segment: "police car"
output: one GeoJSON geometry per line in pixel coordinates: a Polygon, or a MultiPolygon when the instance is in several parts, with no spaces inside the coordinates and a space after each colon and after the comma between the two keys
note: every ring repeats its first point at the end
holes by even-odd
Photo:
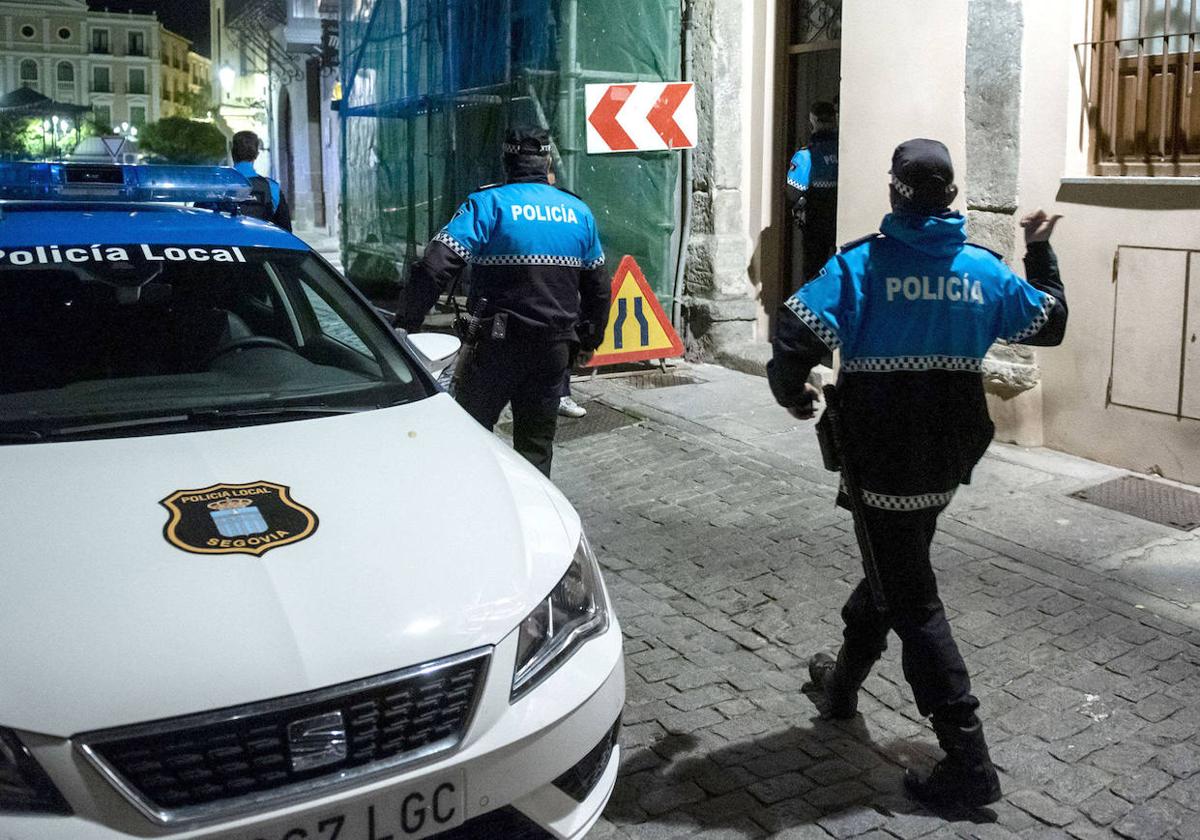
{"type": "Polygon", "coordinates": [[[56,164],[0,164],[0,639],[0,836],[8,840],[95,840],[157,836],[236,840],[379,840],[428,837],[582,837],[597,819],[615,784],[624,682],[621,637],[594,554],[571,505],[548,481],[460,410],[423,367],[423,356],[444,357],[443,337],[398,336],[359,294],[296,237],[235,211],[250,196],[245,180],[231,169],[56,164]]]}

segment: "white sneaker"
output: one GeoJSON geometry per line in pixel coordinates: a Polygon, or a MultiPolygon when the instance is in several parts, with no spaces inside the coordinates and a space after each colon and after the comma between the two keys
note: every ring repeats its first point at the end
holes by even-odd
{"type": "Polygon", "coordinates": [[[559,399],[558,414],[565,417],[580,418],[586,416],[587,410],[578,404],[569,396],[564,396],[559,399]]]}

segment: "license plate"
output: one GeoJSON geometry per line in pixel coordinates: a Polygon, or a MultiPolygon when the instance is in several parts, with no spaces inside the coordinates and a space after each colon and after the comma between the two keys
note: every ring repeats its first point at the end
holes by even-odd
{"type": "Polygon", "coordinates": [[[416,840],[456,827],[464,821],[464,781],[462,772],[458,772],[407,786],[381,792],[372,796],[312,811],[260,827],[228,836],[228,840],[402,840],[416,840]]]}

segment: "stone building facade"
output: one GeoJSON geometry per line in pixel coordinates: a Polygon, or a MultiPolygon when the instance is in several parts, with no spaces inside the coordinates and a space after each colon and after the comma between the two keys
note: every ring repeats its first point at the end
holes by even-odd
{"type": "Polygon", "coordinates": [[[139,126],[176,113],[192,114],[190,94],[200,93],[199,80],[209,77],[209,59],[190,51],[190,41],[162,26],[154,16],[89,10],[84,0],[0,0],[0,93],[25,85],[57,101],[93,105],[96,124],[109,127],[122,125],[139,126]]]}
{"type": "Polygon", "coordinates": [[[1198,22],[1187,3],[1153,0],[897,0],[885,4],[835,0],[697,0],[693,5],[694,74],[701,87],[703,138],[692,174],[693,226],[684,300],[692,354],[758,370],[767,357],[772,313],[794,283],[783,189],[787,160],[805,132],[803,103],[818,94],[841,103],[839,239],[846,242],[876,229],[888,206],[887,171],[893,147],[910,136],[936,137],[952,149],[961,192],[955,208],[967,214],[971,238],[1001,253],[1022,272],[1019,216],[1038,206],[1066,216],[1055,237],[1071,304],[1071,326],[1063,347],[1045,350],[999,345],[991,352],[984,377],[1001,439],[1046,446],[1191,483],[1200,483],[1200,288],[1194,281],[1200,262],[1200,146],[1194,114],[1200,113],[1200,60],[1187,48],[1198,22]],[[814,50],[829,48],[841,55],[835,87],[812,85],[814,50]],[[834,12],[839,20],[819,44],[798,33],[834,12]]]}
{"type": "Polygon", "coordinates": [[[160,117],[160,65],[158,59],[164,30],[154,16],[90,11],[83,0],[0,0],[0,90],[7,91],[26,85],[56,100],[92,105],[98,125],[144,124],[160,117]]]}

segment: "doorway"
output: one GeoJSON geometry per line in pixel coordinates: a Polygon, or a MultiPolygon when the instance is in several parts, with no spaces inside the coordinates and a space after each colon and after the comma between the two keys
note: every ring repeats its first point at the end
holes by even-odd
{"type": "MultiPolygon", "coordinates": [[[[783,116],[785,122],[782,134],[786,139],[785,161],[789,161],[795,152],[809,143],[811,131],[808,115],[814,103],[825,101],[838,105],[840,98],[842,0],[789,0],[786,7],[787,55],[787,68],[784,78],[785,90],[783,116]]],[[[785,298],[801,285],[805,276],[804,252],[801,232],[787,207],[783,216],[786,232],[784,236],[781,297],[785,298]]]]}

